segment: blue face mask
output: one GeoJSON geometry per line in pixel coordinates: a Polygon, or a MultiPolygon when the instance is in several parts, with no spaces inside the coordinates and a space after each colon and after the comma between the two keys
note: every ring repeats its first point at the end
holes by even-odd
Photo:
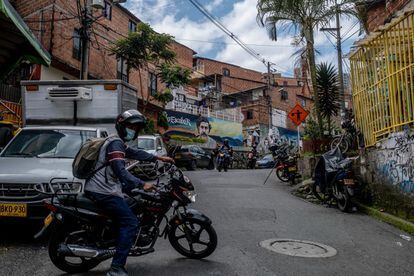
{"type": "Polygon", "coordinates": [[[124,139],[126,140],[124,141],[130,141],[134,139],[136,131],[135,133],[135,130],[134,130],[127,128],[126,127],[126,132],[127,134],[124,139]]]}

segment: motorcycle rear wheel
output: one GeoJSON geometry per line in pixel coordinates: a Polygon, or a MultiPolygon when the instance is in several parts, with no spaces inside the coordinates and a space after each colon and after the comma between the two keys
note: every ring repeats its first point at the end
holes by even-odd
{"type": "Polygon", "coordinates": [[[282,168],[277,168],[276,170],[276,174],[279,179],[283,182],[289,182],[290,180],[289,174],[286,174],[285,170],[282,168]]]}
{"type": "Polygon", "coordinates": [[[92,259],[88,259],[81,257],[73,257],[63,256],[59,254],[58,250],[61,243],[68,243],[68,239],[70,239],[69,234],[76,231],[68,229],[66,229],[63,227],[59,227],[52,232],[49,242],[49,256],[52,262],[57,268],[70,274],[83,273],[87,272],[92,269],[96,267],[101,261],[96,260],[92,259]],[[72,262],[69,260],[73,260],[78,258],[79,262],[72,262]]]}
{"type": "Polygon", "coordinates": [[[336,198],[338,209],[342,211],[343,212],[349,212],[349,211],[351,208],[351,199],[349,194],[345,186],[342,185],[337,188],[341,190],[338,190],[339,198],[337,196],[336,198]]]}
{"type": "Polygon", "coordinates": [[[205,258],[212,254],[215,250],[217,246],[217,235],[214,229],[211,224],[205,222],[197,219],[187,219],[181,225],[173,224],[170,229],[168,236],[170,243],[175,250],[182,255],[189,258],[196,259],[200,259],[205,258]],[[205,236],[203,234],[203,239],[202,241],[201,236],[205,231],[209,238],[208,241],[204,241],[205,236]],[[190,242],[188,239],[185,232],[186,230],[190,232],[190,242]],[[197,251],[200,247],[200,245],[205,247],[204,249],[197,251]],[[199,245],[199,246],[195,247],[194,248],[194,244],[199,245]]]}

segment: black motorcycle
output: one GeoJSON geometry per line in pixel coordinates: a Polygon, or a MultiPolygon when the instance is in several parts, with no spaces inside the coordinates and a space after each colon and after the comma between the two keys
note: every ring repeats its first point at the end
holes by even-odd
{"type": "MultiPolygon", "coordinates": [[[[159,237],[168,238],[171,245],[177,252],[189,258],[198,259],[205,258],[215,251],[217,244],[217,236],[210,219],[199,211],[186,208],[189,204],[195,201],[194,187],[189,179],[176,166],[172,165],[165,174],[169,176],[168,183],[156,183],[157,191],[152,193],[136,189],[126,199],[131,209],[137,216],[140,222],[140,228],[133,247],[129,254],[135,257],[154,252],[154,245],[159,237]],[[168,219],[167,215],[171,208],[173,212],[168,219]],[[165,226],[160,225],[165,220],[165,226]]],[[[73,188],[73,183],[64,183],[60,182],[56,188],[56,183],[50,183],[46,185],[37,185],[35,189],[42,193],[51,195],[51,198],[45,201],[45,207],[52,212],[44,219],[44,227],[35,237],[41,236],[48,229],[52,230],[49,242],[49,256],[55,266],[68,273],[79,273],[89,271],[105,260],[114,256],[117,234],[117,228],[108,216],[102,213],[93,202],[82,194],[70,192],[73,188]]]]}
{"type": "Polygon", "coordinates": [[[275,168],[276,168],[275,172],[277,177],[283,182],[290,182],[294,184],[296,178],[300,178],[300,174],[298,172],[297,161],[298,155],[289,153],[292,151],[292,147],[286,144],[280,145],[273,145],[268,148],[272,153],[275,163],[275,168]]]}
{"type": "Polygon", "coordinates": [[[331,199],[335,199],[338,207],[341,211],[346,212],[350,211],[353,206],[352,203],[352,199],[358,189],[359,185],[358,181],[356,181],[353,174],[352,165],[353,159],[344,157],[338,147],[322,155],[315,168],[314,175],[314,183],[312,187],[312,191],[316,198],[317,198],[324,203],[330,203],[331,199]]]}
{"type": "Polygon", "coordinates": [[[230,154],[228,150],[226,149],[221,149],[223,150],[219,150],[217,157],[217,162],[216,160],[217,165],[217,169],[220,173],[223,169],[226,173],[228,169],[230,164],[230,154]]]}

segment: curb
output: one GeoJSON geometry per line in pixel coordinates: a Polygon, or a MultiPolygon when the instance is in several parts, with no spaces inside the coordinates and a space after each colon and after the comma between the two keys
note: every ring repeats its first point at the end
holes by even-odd
{"type": "Polygon", "coordinates": [[[405,220],[390,214],[383,212],[381,212],[371,207],[358,203],[355,202],[360,211],[364,212],[366,214],[376,218],[382,221],[392,225],[412,235],[414,235],[414,223],[405,220]]]}

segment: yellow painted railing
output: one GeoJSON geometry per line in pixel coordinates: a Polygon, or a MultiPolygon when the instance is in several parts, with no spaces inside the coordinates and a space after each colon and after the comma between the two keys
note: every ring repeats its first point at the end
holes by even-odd
{"type": "Polygon", "coordinates": [[[21,104],[19,104],[2,100],[0,100],[0,114],[2,114],[3,120],[7,121],[19,126],[22,126],[22,108],[21,104]]]}
{"type": "Polygon", "coordinates": [[[352,53],[350,57],[354,107],[355,116],[357,124],[364,136],[366,146],[372,146],[391,133],[401,131],[404,125],[414,125],[414,119],[414,12],[409,12],[385,26],[379,33],[372,35],[360,44],[356,51],[352,53]]]}

